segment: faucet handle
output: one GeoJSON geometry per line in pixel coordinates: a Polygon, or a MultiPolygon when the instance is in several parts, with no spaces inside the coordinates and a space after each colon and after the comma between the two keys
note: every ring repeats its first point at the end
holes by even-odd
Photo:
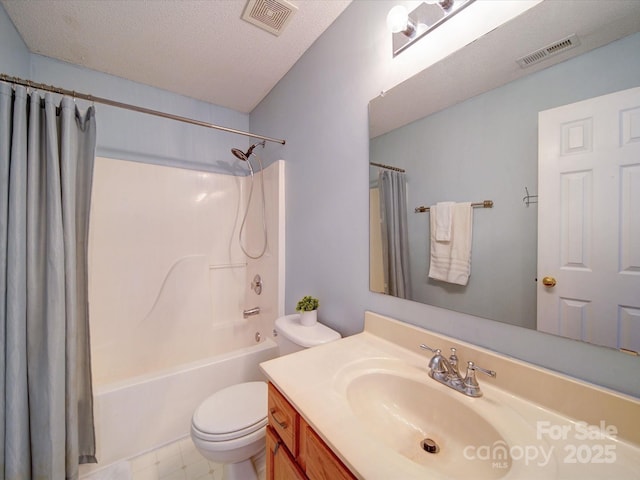
{"type": "Polygon", "coordinates": [[[483,373],[492,377],[496,377],[496,372],[494,371],[485,369],[476,365],[471,360],[467,364],[467,370],[466,375],[463,381],[463,384],[465,388],[465,393],[470,396],[474,397],[478,397],[483,396],[476,378],[476,371],[479,371],[483,373]]]}
{"type": "Polygon", "coordinates": [[[484,368],[478,366],[472,362],[467,362],[467,377],[464,379],[469,378],[469,380],[474,381],[477,386],[478,382],[476,380],[476,376],[475,374],[476,370],[490,376],[496,378],[494,377],[498,374],[492,370],[488,370],[484,368]]]}
{"type": "Polygon", "coordinates": [[[439,349],[434,349],[430,347],[425,344],[421,344],[418,346],[422,349],[430,351],[434,353],[438,354],[442,351],[439,349]]]}
{"type": "Polygon", "coordinates": [[[428,350],[434,353],[434,356],[429,360],[428,367],[430,371],[430,375],[439,378],[444,378],[445,376],[449,376],[452,372],[451,367],[446,358],[442,354],[440,349],[433,349],[425,344],[421,344],[420,348],[428,350]]]}
{"type": "Polygon", "coordinates": [[[476,370],[494,378],[498,375],[496,372],[492,370],[485,369],[474,364],[474,362],[470,361],[468,363],[468,368],[472,370],[476,370]]]}

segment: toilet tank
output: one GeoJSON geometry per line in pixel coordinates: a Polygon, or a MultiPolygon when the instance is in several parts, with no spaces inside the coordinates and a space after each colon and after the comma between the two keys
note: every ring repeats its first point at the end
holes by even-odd
{"type": "Polygon", "coordinates": [[[280,355],[285,355],[298,351],[327,343],[340,339],[341,335],[334,330],[318,322],[310,326],[305,326],[300,323],[300,314],[292,314],[277,319],[275,323],[275,328],[277,335],[275,339],[279,347],[280,355]]]}

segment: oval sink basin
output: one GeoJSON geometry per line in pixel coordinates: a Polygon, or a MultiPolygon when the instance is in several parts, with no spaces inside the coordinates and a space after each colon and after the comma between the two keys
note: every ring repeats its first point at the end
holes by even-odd
{"type": "Polygon", "coordinates": [[[424,382],[394,374],[377,371],[353,377],[346,387],[347,400],[352,411],[372,437],[411,461],[451,478],[498,479],[508,474],[512,465],[507,441],[485,418],[474,411],[469,404],[480,399],[470,399],[455,391],[449,391],[430,384],[433,380],[426,378],[424,382]],[[424,439],[430,439],[437,445],[438,453],[428,453],[421,444],[424,439]]]}

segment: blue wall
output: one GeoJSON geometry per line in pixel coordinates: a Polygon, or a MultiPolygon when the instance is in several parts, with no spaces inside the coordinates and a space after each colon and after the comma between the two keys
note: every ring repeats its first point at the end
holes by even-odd
{"type": "MultiPolygon", "coordinates": [[[[246,168],[230,154],[232,147],[246,148],[251,144],[249,137],[187,124],[96,103],[97,137],[97,155],[106,157],[214,171],[225,173],[246,174],[246,168]]],[[[29,52],[5,11],[0,4],[0,72],[63,88],[191,118],[244,131],[249,131],[249,115],[110,75],[79,67],[29,52]]],[[[78,101],[82,106],[89,102],[78,101]]]]}
{"type": "Polygon", "coordinates": [[[621,391],[640,396],[640,378],[637,374],[637,358],[626,356],[612,350],[596,347],[514,326],[370,292],[368,246],[369,225],[368,204],[369,174],[367,105],[370,100],[394,84],[390,79],[398,76],[397,71],[412,62],[417,71],[423,68],[420,49],[438,48],[429,43],[429,36],[391,61],[389,38],[385,25],[386,14],[396,2],[355,0],[306,53],[251,114],[252,129],[287,138],[281,155],[288,160],[286,190],[287,205],[286,310],[292,312],[298,299],[307,294],[318,296],[321,302],[319,315],[321,320],[348,335],[363,329],[363,311],[370,310],[486,347],[493,350],[621,391]]]}
{"type": "Polygon", "coordinates": [[[23,78],[29,74],[29,51],[24,42],[6,13],[1,3],[0,6],[0,73],[23,78]]]}

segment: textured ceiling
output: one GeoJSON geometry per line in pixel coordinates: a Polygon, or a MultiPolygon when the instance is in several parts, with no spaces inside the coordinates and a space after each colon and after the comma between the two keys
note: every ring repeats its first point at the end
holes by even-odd
{"type": "Polygon", "coordinates": [[[246,4],[246,0],[173,0],[169,1],[133,0],[52,0],[43,1],[0,0],[28,47],[32,52],[153,86],[247,113],[260,102],[312,44],[349,4],[352,0],[289,0],[299,9],[278,37],[241,19],[246,4]]]}

